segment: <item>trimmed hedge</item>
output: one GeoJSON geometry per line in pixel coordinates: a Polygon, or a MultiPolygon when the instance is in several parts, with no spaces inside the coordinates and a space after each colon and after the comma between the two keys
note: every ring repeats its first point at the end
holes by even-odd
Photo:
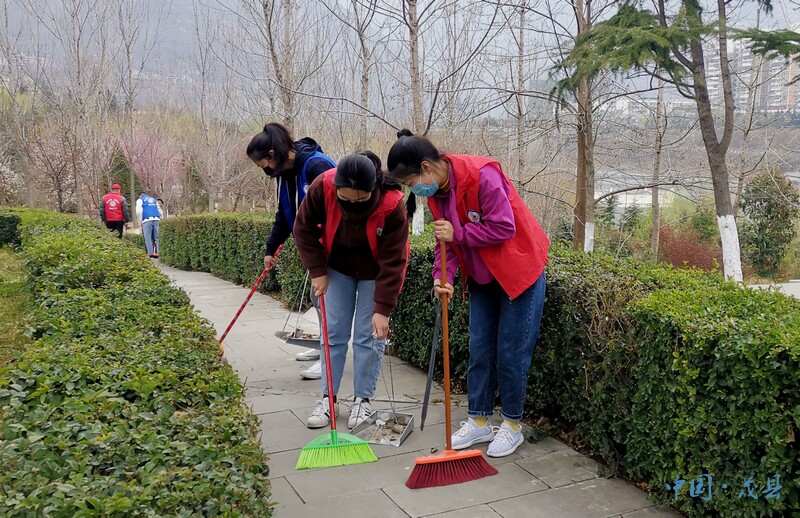
{"type": "Polygon", "coordinates": [[[130,242],[134,247],[138,248],[144,252],[146,252],[146,248],[144,236],[142,233],[138,234],[130,232],[123,232],[123,238],[130,242]]]}
{"type": "MultiPolygon", "coordinates": [[[[263,271],[263,261],[265,250],[265,244],[274,220],[274,213],[257,212],[253,213],[225,213],[203,214],[167,218],[160,222],[159,249],[160,260],[179,269],[209,272],[220,278],[242,285],[252,286],[263,271]]],[[[260,292],[275,291],[279,288],[275,272],[271,272],[259,288],[260,292]]]]}
{"type": "Polygon", "coordinates": [[[270,516],[268,469],[258,439],[259,423],[244,403],[244,391],[235,373],[220,360],[212,327],[195,314],[185,293],[173,287],[146,256],[90,221],[34,211],[22,213],[22,257],[31,275],[30,284],[36,303],[29,326],[35,342],[0,372],[0,410],[3,439],[0,445],[0,516],[270,516]]]}
{"type": "MultiPolygon", "coordinates": [[[[554,242],[547,270],[548,286],[541,332],[530,373],[526,409],[529,418],[543,415],[573,424],[582,441],[610,462],[613,472],[649,481],[649,489],[656,500],[675,507],[690,516],[787,516],[800,510],[800,458],[798,451],[800,415],[800,302],[778,294],[755,291],[726,281],[717,273],[636,262],[621,262],[601,254],[586,255],[554,242]],[[712,501],[689,496],[690,482],[703,474],[714,477],[712,501]],[[768,500],[759,493],[776,473],[781,475],[780,501],[768,500]],[[759,498],[738,497],[747,476],[757,484],[759,498]],[[666,484],[673,484],[677,476],[687,481],[676,500],[666,484]]],[[[420,366],[426,365],[437,305],[430,292],[434,242],[429,231],[413,238],[406,281],[390,323],[391,342],[398,357],[420,366]]],[[[450,307],[451,361],[454,381],[464,384],[468,363],[468,303],[461,298],[460,279],[456,279],[456,297],[450,307]]],[[[279,276],[282,287],[298,286],[304,277],[293,248],[288,246],[281,261],[291,265],[279,276]]],[[[282,295],[289,301],[294,291],[282,295]]]]}
{"type": "Polygon", "coordinates": [[[628,425],[626,467],[635,476],[672,482],[679,473],[688,481],[703,473],[711,474],[716,485],[712,502],[679,500],[678,508],[690,514],[707,515],[713,512],[723,516],[797,516],[800,511],[800,454],[798,450],[800,407],[800,302],[777,293],[766,293],[746,289],[691,291],[676,289],[660,290],[631,305],[631,316],[637,323],[635,337],[641,346],[636,371],[638,382],[631,394],[630,413],[625,420],[628,425]],[[780,486],[780,502],[765,499],[765,489],[777,482],[780,486]],[[753,479],[757,500],[740,494],[748,477],[753,479]],[[723,482],[731,489],[722,490],[723,482]]]}

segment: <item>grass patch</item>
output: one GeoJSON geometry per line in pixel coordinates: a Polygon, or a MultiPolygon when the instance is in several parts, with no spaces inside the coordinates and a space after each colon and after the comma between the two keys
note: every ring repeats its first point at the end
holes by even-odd
{"type": "Polygon", "coordinates": [[[0,366],[6,365],[12,356],[13,351],[21,348],[31,341],[24,335],[22,322],[28,312],[30,301],[28,293],[22,289],[25,282],[24,266],[21,261],[12,250],[6,247],[0,247],[0,334],[3,338],[0,342],[0,366]]]}

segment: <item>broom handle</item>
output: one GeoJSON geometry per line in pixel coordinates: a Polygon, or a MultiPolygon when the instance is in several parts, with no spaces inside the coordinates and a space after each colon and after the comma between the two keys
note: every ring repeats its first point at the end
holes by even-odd
{"type": "MultiPolygon", "coordinates": [[[[442,295],[440,299],[442,310],[442,330],[443,352],[444,386],[445,417],[446,425],[445,431],[446,437],[446,450],[452,450],[451,427],[450,380],[449,345],[448,306],[446,295],[442,295]]],[[[440,249],[441,277],[440,284],[443,288],[447,282],[447,270],[446,247],[445,242],[440,240],[440,249]]]]}
{"type": "MultiPolygon", "coordinates": [[[[261,274],[252,287],[247,297],[217,342],[221,345],[231,329],[237,320],[256,290],[264,279],[270,270],[271,268],[265,267],[261,274]]],[[[284,245],[280,245],[274,255],[276,259],[283,246],[284,245]]]]}
{"type": "Polygon", "coordinates": [[[336,428],[336,419],[334,401],[335,395],[331,394],[333,387],[332,372],[330,358],[330,349],[327,324],[326,309],[324,299],[324,295],[319,295],[321,324],[323,336],[326,374],[329,402],[330,422],[332,434],[335,436],[336,428]]]}

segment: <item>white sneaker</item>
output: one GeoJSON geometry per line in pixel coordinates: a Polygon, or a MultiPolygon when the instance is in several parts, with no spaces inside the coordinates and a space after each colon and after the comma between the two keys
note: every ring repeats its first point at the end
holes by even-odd
{"type": "Polygon", "coordinates": [[[362,398],[356,398],[354,404],[350,407],[349,414],[348,426],[351,430],[367,419],[372,413],[371,404],[367,401],[363,401],[362,398]]]}
{"type": "Polygon", "coordinates": [[[303,352],[297,353],[295,357],[297,361],[315,361],[320,359],[320,351],[317,349],[309,349],[303,352]]]}
{"type": "Polygon", "coordinates": [[[494,436],[494,428],[487,422],[485,426],[480,427],[474,422],[472,418],[468,418],[467,422],[462,422],[459,430],[452,434],[451,438],[452,442],[452,446],[454,450],[464,449],[477,443],[486,442],[490,442],[494,436]]]}
{"type": "MultiPolygon", "coordinates": [[[[329,398],[325,397],[321,400],[317,400],[311,415],[307,419],[307,428],[321,428],[329,425],[330,419],[329,398]]],[[[338,416],[338,402],[334,406],[334,414],[338,416]]]]}
{"type": "Polygon", "coordinates": [[[321,360],[317,360],[312,366],[307,369],[300,372],[300,376],[305,379],[316,380],[321,379],[321,360]]]}
{"type": "Polygon", "coordinates": [[[503,457],[512,454],[524,441],[522,430],[520,426],[520,431],[516,432],[504,422],[499,428],[495,427],[496,433],[494,438],[491,442],[487,450],[487,455],[491,457],[503,457]]]}

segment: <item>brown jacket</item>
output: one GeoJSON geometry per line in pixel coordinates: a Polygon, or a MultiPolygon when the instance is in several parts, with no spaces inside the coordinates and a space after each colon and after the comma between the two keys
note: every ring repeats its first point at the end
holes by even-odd
{"type": "Polygon", "coordinates": [[[407,257],[408,226],[405,205],[401,203],[386,217],[382,231],[378,239],[378,253],[376,258],[371,251],[366,232],[368,218],[380,204],[383,192],[378,188],[372,193],[370,209],[363,214],[353,214],[343,211],[340,225],[336,231],[330,255],[326,257],[325,249],[320,241],[323,235],[322,226],[326,225],[328,220],[322,175],[312,183],[298,212],[294,227],[294,236],[302,262],[314,278],[327,274],[327,267],[359,280],[375,280],[374,312],[388,316],[397,304],[397,299],[402,283],[407,257]]]}

